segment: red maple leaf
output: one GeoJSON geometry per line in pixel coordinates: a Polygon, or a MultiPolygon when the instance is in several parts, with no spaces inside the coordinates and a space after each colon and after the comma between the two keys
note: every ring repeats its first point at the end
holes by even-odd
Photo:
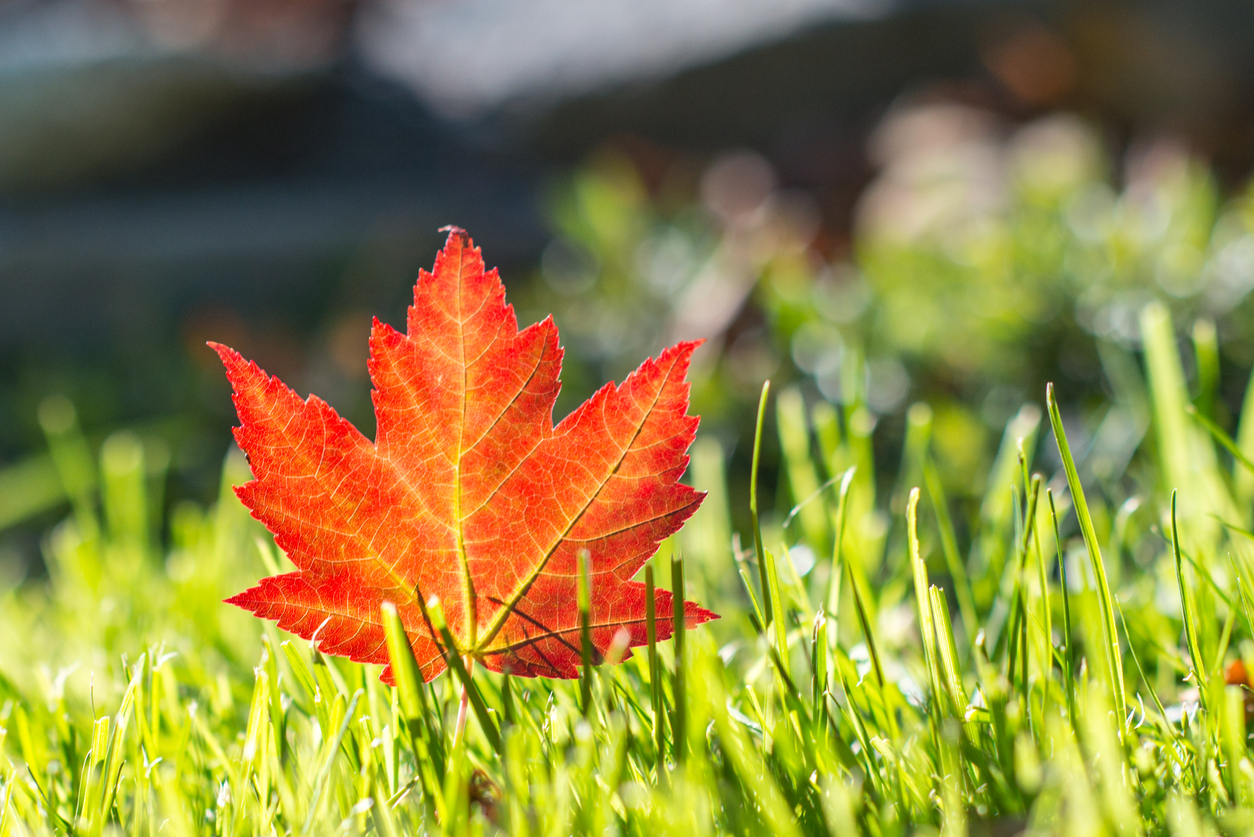
{"type": "MultiPolygon", "coordinates": [[[[463,231],[453,228],[431,274],[420,270],[405,335],[375,319],[369,343],[378,439],[373,444],[316,395],[305,400],[230,348],[211,343],[225,364],[241,426],[234,431],[257,479],[235,489],[240,499],[271,532],[299,571],[260,579],[259,585],[226,600],[318,644],[324,652],[378,665],[388,661],[380,607],[385,600],[395,604],[427,681],[446,667],[420,605],[438,596],[460,652],[493,669],[528,676],[573,678],[580,660],[579,560],[586,549],[590,565],[592,645],[603,656],[622,630],[630,647],[646,643],[646,587],[632,579],[663,538],[677,531],[705,496],[680,482],[699,418],[687,415],[689,388],[685,375],[696,343],[681,343],[645,362],[619,386],[608,384],[555,427],[551,419],[563,354],[552,317],[520,331],[495,269],[485,273],[480,251],[463,231]]],[[[656,590],[657,638],[670,637],[672,595],[656,590]]],[[[717,616],[685,601],[686,623],[691,627],[717,616]]]]}

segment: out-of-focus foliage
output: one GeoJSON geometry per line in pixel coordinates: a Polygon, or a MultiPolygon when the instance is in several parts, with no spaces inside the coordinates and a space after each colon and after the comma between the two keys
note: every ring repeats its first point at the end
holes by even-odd
{"type": "Polygon", "coordinates": [[[872,416],[901,416],[908,401],[925,396],[935,409],[936,443],[950,487],[964,493],[979,484],[988,440],[1050,380],[1068,403],[1114,393],[1118,402],[1098,440],[1097,472],[1120,474],[1148,425],[1144,406],[1131,396],[1139,376],[1130,354],[1140,349],[1139,313],[1148,302],[1161,301],[1198,348],[1186,357],[1201,409],[1225,422],[1230,411],[1222,398],[1244,375],[1221,379],[1221,361],[1243,369],[1254,359],[1254,210],[1246,190],[1226,199],[1205,163],[1168,138],[1132,142],[1118,155],[1109,136],[1075,116],[1053,115],[1014,127],[990,113],[957,104],[928,104],[892,110],[872,137],[869,153],[878,172],[859,202],[851,247],[836,247],[812,196],[782,186],[768,162],[750,152],[736,152],[700,166],[688,158],[659,158],[628,146],[602,151],[557,188],[550,203],[556,237],[545,252],[531,309],[554,310],[570,345],[593,381],[622,375],[628,359],[682,337],[710,340],[695,371],[697,407],[715,428],[741,428],[762,379],[801,379],[808,402],[864,403],[872,416]]]}
{"type": "Polygon", "coordinates": [[[53,396],[36,410],[47,453],[0,474],[4,510],[63,501],[70,511],[42,540],[48,578],[0,579],[0,835],[142,833],[786,834],[1000,833],[1130,835],[1244,833],[1254,806],[1254,768],[1246,736],[1254,634],[1249,617],[1254,480],[1254,396],[1238,411],[1223,382],[1248,376],[1252,241],[1245,196],[1226,199],[1204,166],[1170,144],[1134,145],[1117,166],[1099,134],[1074,119],[1055,117],[1012,130],[973,110],[935,106],[892,113],[873,145],[882,169],[862,200],[853,246],[841,250],[811,199],[782,187],[763,158],[741,152],[696,168],[681,160],[653,166],[638,152],[600,155],[553,192],[556,235],[520,313],[525,320],[554,310],[568,347],[567,386],[577,394],[674,338],[706,337],[693,406],[706,417],[687,479],[710,494],[686,528],[662,546],[652,565],[725,616],[685,638],[576,682],[521,681],[475,671],[480,712],[458,733],[460,686],[451,676],[389,692],[371,668],[326,658],[221,604],[220,597],[284,561],[225,486],[246,479],[242,460],[230,456],[215,504],[165,503],[169,452],[159,433],[120,431],[96,443],[81,433],[70,401],[53,396]],[[774,380],[762,445],[768,476],[746,485],[755,400],[765,376],[774,380]],[[1057,380],[1062,409],[1041,410],[1045,378],[1057,380]]]}
{"type": "Polygon", "coordinates": [[[716,412],[726,401],[755,397],[762,380],[779,368],[780,358],[771,335],[749,301],[764,276],[797,279],[807,285],[813,268],[811,246],[818,229],[817,209],[805,194],[780,192],[769,162],[747,151],[722,157],[700,171],[681,159],[674,162],[652,185],[629,155],[609,149],[555,188],[549,205],[557,234],[543,255],[534,308],[554,309],[568,344],[603,377],[620,377],[629,369],[624,358],[676,340],[707,338],[704,370],[732,391],[722,400],[710,387],[702,392],[716,412]]]}
{"type": "Polygon", "coordinates": [[[885,346],[938,376],[966,383],[1026,385],[1056,374],[1093,379],[1094,341],[1110,341],[1129,349],[1139,347],[1138,313],[1150,300],[1162,300],[1183,324],[1205,316],[1218,322],[1228,350],[1250,351],[1248,291],[1254,286],[1254,235],[1248,194],[1224,202],[1208,166],[1168,139],[1132,144],[1122,161],[1111,159],[1101,133],[1073,116],[1051,116],[1012,130],[985,114],[949,104],[906,111],[888,119],[873,139],[872,151],[883,170],[862,200],[855,257],[878,300],[869,328],[885,346]]]}

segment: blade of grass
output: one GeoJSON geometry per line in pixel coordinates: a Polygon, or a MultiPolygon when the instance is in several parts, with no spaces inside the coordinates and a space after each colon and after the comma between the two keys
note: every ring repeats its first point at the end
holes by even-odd
{"type": "Polygon", "coordinates": [[[284,640],[280,646],[297,680],[307,692],[309,699],[313,700],[318,691],[314,677],[307,663],[300,653],[290,640],[284,640]]]}
{"type": "Polygon", "coordinates": [[[4,788],[3,798],[0,802],[0,834],[8,833],[7,827],[9,822],[8,813],[12,806],[13,796],[16,786],[16,769],[10,769],[8,775],[3,784],[4,788]]]}
{"type": "Polygon", "coordinates": [[[577,599],[580,621],[580,655],[581,659],[580,678],[581,712],[586,719],[591,709],[592,695],[592,683],[593,651],[590,627],[591,575],[589,550],[581,549],[578,556],[579,585],[577,599]]]}
{"type": "Polygon", "coordinates": [[[1051,383],[1047,387],[1047,406],[1057,445],[1061,455],[1076,514],[1097,586],[1102,632],[1110,680],[1109,687],[1120,718],[1125,718],[1127,702],[1124,689],[1122,661],[1114,615],[1113,603],[1099,545],[1072,454],[1067,440],[1051,383]]]}
{"type": "Polygon", "coordinates": [[[784,615],[784,605],[777,564],[774,554],[768,550],[763,550],[767,571],[767,581],[770,593],[767,600],[771,602],[773,611],[769,616],[769,622],[773,629],[773,639],[776,652],[779,656],[786,671],[788,670],[787,624],[784,615]]]}
{"type": "MultiPolygon", "coordinates": [[[[1129,644],[1129,655],[1136,669],[1138,677],[1145,686],[1157,711],[1174,742],[1179,742],[1179,731],[1167,719],[1167,712],[1151,682],[1148,679],[1131,642],[1129,644]]],[[[1125,634],[1128,634],[1126,618],[1120,605],[1118,611],[1120,621],[1123,625],[1125,634]]]]}
{"type": "Polygon", "coordinates": [[[961,676],[955,642],[947,606],[941,589],[932,584],[929,591],[930,602],[937,638],[944,683],[950,700],[952,716],[961,723],[971,745],[975,745],[977,741],[974,731],[971,726],[963,721],[969,701],[961,676]]]}
{"type": "Polygon", "coordinates": [[[657,649],[657,621],[654,574],[651,562],[645,569],[646,599],[646,627],[647,635],[651,706],[653,714],[653,736],[655,741],[657,779],[659,783],[665,772],[665,714],[663,708],[663,698],[660,674],[660,662],[657,649]]]}
{"type": "Polygon", "coordinates": [[[1237,608],[1229,606],[1228,615],[1225,619],[1221,632],[1214,662],[1212,666],[1212,671],[1218,673],[1222,673],[1223,669],[1223,662],[1230,643],[1232,631],[1234,626],[1237,612],[1237,608]]]}
{"type": "MultiPolygon", "coordinates": [[[[1038,474],[1031,478],[1029,484],[1026,460],[1022,460],[1024,464],[1025,489],[1029,496],[1024,523],[1025,528],[1020,547],[1019,597],[1022,629],[1021,640],[1022,665],[1021,678],[1025,698],[1030,700],[1028,671],[1029,661],[1029,625],[1035,621],[1031,612],[1028,584],[1028,564],[1032,546],[1035,542],[1039,494],[1043,483],[1042,477],[1038,474]]],[[[1047,672],[1047,663],[1042,663],[1042,675],[1047,672]]],[[[1048,647],[1048,634],[1044,643],[1048,647]]]]}
{"type": "Polygon", "coordinates": [[[99,808],[91,814],[94,833],[101,833],[113,807],[123,764],[125,739],[144,668],[143,662],[147,655],[141,655],[140,659],[134,667],[134,671],[115,717],[103,761],[102,792],[99,808]]]}
{"type": "Polygon", "coordinates": [[[286,734],[286,712],[283,707],[279,681],[278,662],[274,647],[269,635],[263,635],[263,642],[265,651],[264,659],[269,679],[269,694],[270,708],[269,712],[274,725],[274,737],[279,749],[278,755],[281,761],[285,759],[288,753],[286,734]]]}
{"type": "Polygon", "coordinates": [[[1192,665],[1192,675],[1198,688],[1201,704],[1205,710],[1207,704],[1209,672],[1203,660],[1197,632],[1196,615],[1191,586],[1186,582],[1177,529],[1176,508],[1177,492],[1173,490],[1171,504],[1171,539],[1187,645],[1192,665]]]}
{"type": "Polygon", "coordinates": [[[781,524],[780,528],[786,530],[794,519],[804,510],[821,497],[823,493],[837,483],[843,475],[839,474],[824,482],[816,489],[791,508],[781,524]]]}
{"type": "Polygon", "coordinates": [[[1237,430],[1236,443],[1242,455],[1236,461],[1245,464],[1244,468],[1234,467],[1234,489],[1238,502],[1239,508],[1248,509],[1254,501],[1254,468],[1247,464],[1254,460],[1254,370],[1252,370],[1243,401],[1237,430]]]}
{"type": "Polygon", "coordinates": [[[761,448],[762,432],[766,407],[770,389],[770,380],[765,380],[761,391],[756,420],[750,479],[750,511],[754,540],[755,553],[758,564],[761,599],[761,615],[766,621],[762,623],[763,629],[768,627],[772,618],[773,610],[768,579],[768,573],[760,529],[757,489],[761,448]]]}
{"type": "Polygon", "coordinates": [[[736,775],[748,790],[758,816],[767,827],[769,833],[782,837],[798,837],[802,834],[794,810],[772,777],[772,773],[756,747],[751,745],[740,726],[731,722],[729,714],[724,707],[725,695],[717,677],[712,677],[709,685],[707,702],[723,751],[736,775]]]}
{"type": "Polygon", "coordinates": [[[997,597],[1001,580],[1006,569],[1006,536],[1014,521],[1011,489],[1016,483],[1020,469],[1021,443],[1029,458],[1034,452],[1041,418],[1040,409],[1036,404],[1027,403],[1007,422],[995,460],[988,476],[988,483],[980,508],[980,523],[977,554],[983,562],[981,569],[987,577],[975,580],[975,594],[980,605],[987,608],[997,597]]]}
{"type": "Polygon", "coordinates": [[[868,647],[868,652],[872,662],[877,682],[881,690],[886,688],[886,680],[874,637],[874,633],[864,605],[860,587],[851,572],[850,581],[856,612],[863,635],[868,647]]]}
{"type": "Polygon", "coordinates": [[[424,795],[435,805],[441,822],[447,822],[447,812],[442,809],[443,800],[438,777],[444,773],[445,759],[441,740],[429,722],[431,714],[421,673],[410,642],[394,604],[386,602],[381,606],[388,654],[400,710],[423,785],[424,795]]]}
{"type": "MultiPolygon", "coordinates": [[[[1219,584],[1205,564],[1196,560],[1189,551],[1181,547],[1181,554],[1183,558],[1194,570],[1205,584],[1207,589],[1214,595],[1227,607],[1231,607],[1233,603],[1230,597],[1219,584]]],[[[1243,535],[1248,534],[1243,530],[1226,523],[1223,519],[1216,515],[1211,515],[1211,517],[1230,530],[1243,535]]],[[[1170,546],[1170,538],[1165,536],[1164,541],[1170,546]]]]}
{"type": "Polygon", "coordinates": [[[828,659],[827,620],[821,605],[814,618],[811,645],[812,679],[812,717],[815,725],[812,734],[816,738],[822,735],[824,731],[819,728],[826,716],[825,697],[828,685],[828,659]]]}
{"type": "Polygon", "coordinates": [[[1250,803],[1250,783],[1243,775],[1242,766],[1247,763],[1248,754],[1246,732],[1245,707],[1245,689],[1240,685],[1227,685],[1224,689],[1224,706],[1221,738],[1226,759],[1225,779],[1229,787],[1230,798],[1241,808],[1246,808],[1250,803]]]}
{"type": "Polygon", "coordinates": [[[830,536],[828,515],[824,505],[810,503],[822,492],[811,451],[810,432],[803,395],[798,387],[792,386],[781,391],[776,400],[776,410],[778,434],[783,452],[785,469],[796,505],[793,514],[789,514],[789,523],[794,513],[799,515],[806,540],[817,553],[825,550],[830,536]]]}
{"type": "MultiPolygon", "coordinates": [[[[1238,513],[1219,465],[1214,445],[1189,422],[1186,411],[1191,406],[1170,310],[1162,302],[1151,302],[1142,309],[1140,320],[1145,362],[1153,407],[1153,420],[1161,466],[1160,484],[1165,488],[1179,488],[1187,513],[1194,508],[1207,508],[1229,519],[1237,519],[1238,513]]],[[[1200,515],[1185,513],[1182,536],[1185,547],[1197,552],[1200,545],[1214,537],[1207,520],[1200,515]]]]}
{"type": "Polygon", "coordinates": [[[1215,415],[1215,405],[1220,374],[1219,347],[1216,327],[1214,321],[1206,318],[1200,318],[1195,321],[1192,334],[1199,392],[1195,402],[1198,413],[1212,419],[1215,415]]]}
{"type": "Polygon", "coordinates": [[[954,593],[957,600],[965,634],[969,642],[977,635],[979,623],[973,595],[964,562],[959,552],[955,531],[942,481],[929,455],[924,461],[923,476],[937,522],[943,555],[954,586],[954,593]]]}
{"type": "Polygon", "coordinates": [[[841,579],[843,572],[843,544],[847,518],[847,503],[850,489],[857,466],[852,466],[840,476],[833,554],[826,602],[826,609],[834,621],[839,613],[841,579]]]}
{"type": "Polygon", "coordinates": [[[377,772],[372,770],[370,780],[373,804],[371,808],[371,815],[380,837],[400,837],[400,833],[395,816],[388,801],[387,789],[381,780],[377,772]]]}
{"type": "Polygon", "coordinates": [[[1226,432],[1200,411],[1193,404],[1189,404],[1184,407],[1185,412],[1194,419],[1222,446],[1234,457],[1235,462],[1242,465],[1250,471],[1254,473],[1254,464],[1246,454],[1231,438],[1226,432]]]}
{"type": "Polygon", "coordinates": [[[898,729],[895,713],[889,705],[888,684],[877,645],[873,628],[864,603],[860,585],[850,565],[850,582],[857,618],[865,640],[871,661],[880,698],[884,705],[886,723],[892,736],[896,737],[898,729]]]}
{"type": "Polygon", "coordinates": [[[301,833],[308,834],[312,832],[327,786],[334,762],[339,752],[341,744],[355,715],[357,706],[363,692],[359,690],[352,696],[341,722],[324,749],[325,755],[320,764],[313,782],[308,811],[301,833]]]}
{"type": "Polygon", "coordinates": [[[684,642],[686,623],[684,608],[684,597],[685,593],[683,556],[677,553],[671,557],[674,655],[674,676],[672,688],[673,702],[671,722],[673,750],[673,756],[677,765],[682,765],[686,758],[687,742],[686,712],[687,706],[685,677],[686,669],[684,642]]]}
{"type": "Polygon", "coordinates": [[[1026,695],[1027,687],[1027,629],[1028,617],[1026,579],[1027,556],[1035,527],[1037,504],[1042,481],[1038,475],[1031,483],[1027,509],[1021,523],[1016,520],[1016,528],[1022,527],[1022,532],[1017,533],[1015,574],[1011,610],[1011,627],[1008,639],[1008,675],[1013,680],[1017,661],[1021,667],[1020,687],[1026,695]]]}
{"type": "Polygon", "coordinates": [[[439,601],[434,597],[422,607],[440,639],[439,645],[446,664],[461,683],[478,720],[483,733],[493,751],[499,755],[501,751],[501,741],[499,731],[488,710],[481,693],[457,651],[457,646],[445,619],[439,601]]]}
{"type": "Polygon", "coordinates": [[[909,493],[906,509],[908,547],[916,598],[919,627],[932,697],[932,707],[938,727],[942,719],[940,711],[946,692],[942,685],[935,627],[930,598],[928,572],[920,551],[917,527],[917,509],[920,496],[919,488],[915,487],[909,493]]]}
{"type": "Polygon", "coordinates": [[[755,631],[760,634],[764,633],[766,623],[752,582],[748,571],[741,560],[737,558],[737,571],[751,605],[751,610],[749,618],[755,631]]]}
{"type": "Polygon", "coordinates": [[[1230,555],[1230,561],[1232,565],[1237,584],[1238,598],[1245,616],[1247,629],[1253,637],[1254,635],[1254,617],[1252,617],[1246,591],[1246,586],[1245,575],[1237,561],[1234,557],[1230,555]]]}
{"type": "Polygon", "coordinates": [[[1052,656],[1054,652],[1052,631],[1053,625],[1052,605],[1047,567],[1040,536],[1040,524],[1034,520],[1033,541],[1037,552],[1038,580],[1041,592],[1041,606],[1044,622],[1042,629],[1046,656],[1041,661],[1042,675],[1045,679],[1044,695],[1047,700],[1053,678],[1052,656]]]}

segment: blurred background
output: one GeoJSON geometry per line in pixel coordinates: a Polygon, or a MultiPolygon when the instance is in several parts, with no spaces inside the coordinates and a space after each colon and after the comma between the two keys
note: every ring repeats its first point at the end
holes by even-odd
{"type": "MultiPolygon", "coordinates": [[[[63,0],[0,0],[0,574],[11,581],[41,573],[40,536],[71,502],[44,441],[80,425],[91,445],[129,427],[165,506],[214,498],[234,416],[225,379],[205,340],[229,343],[304,394],[316,391],[369,435],[373,432],[366,359],[370,315],[401,325],[418,267],[430,266],[446,223],[467,228],[502,275],[524,323],[554,313],[568,352],[558,416],[675,339],[707,338],[692,379],[706,447],[727,462],[734,519],[744,518],[752,412],[766,377],[807,408],[842,404],[846,432],[870,439],[887,462],[899,455],[910,403],[929,402],[938,465],[958,502],[975,502],[1005,424],[1055,380],[1093,479],[1122,479],[1149,423],[1138,360],[1141,308],[1158,299],[1171,310],[1199,409],[1230,430],[1254,359],[1254,207],[1248,185],[1254,144],[1254,6],[1215,0],[964,2],[957,0],[63,0]]],[[[764,491],[781,455],[768,431],[764,491]]],[[[798,500],[782,488],[772,503],[782,513],[798,500]]]]}

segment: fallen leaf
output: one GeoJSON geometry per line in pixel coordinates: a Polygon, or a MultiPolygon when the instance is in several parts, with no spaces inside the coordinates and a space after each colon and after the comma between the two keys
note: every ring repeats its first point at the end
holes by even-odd
{"type": "MultiPolygon", "coordinates": [[[[240,423],[234,436],[249,458],[255,480],[235,489],[240,499],[273,534],[298,571],[261,579],[258,585],[226,600],[317,644],[324,652],[374,664],[388,664],[380,607],[385,600],[395,604],[426,680],[439,675],[445,665],[421,605],[438,598],[460,653],[494,670],[529,676],[576,678],[580,658],[579,559],[586,549],[591,569],[591,639],[599,662],[621,630],[629,648],[646,643],[645,585],[631,580],[663,539],[679,529],[705,496],[680,482],[699,418],[688,415],[687,370],[696,342],[681,343],[646,361],[620,385],[608,384],[556,426],[551,421],[563,354],[551,317],[520,331],[496,269],[485,272],[481,254],[464,232],[453,228],[432,272],[420,271],[405,335],[374,319],[369,362],[378,432],[374,444],[318,397],[303,398],[228,347],[211,343],[225,365],[240,423]]],[[[656,590],[657,638],[670,637],[672,595],[656,590]]],[[[718,616],[685,601],[686,625],[693,626],[718,616]]]]}

